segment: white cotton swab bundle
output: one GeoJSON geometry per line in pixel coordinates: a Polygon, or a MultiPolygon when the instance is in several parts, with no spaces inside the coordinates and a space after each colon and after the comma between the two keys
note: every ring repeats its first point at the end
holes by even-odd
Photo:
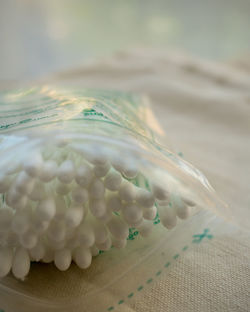
{"type": "Polygon", "coordinates": [[[51,150],[36,150],[23,160],[15,164],[15,170],[8,169],[8,173],[0,175],[0,195],[2,199],[0,203],[0,277],[4,277],[11,271],[16,278],[23,280],[29,272],[31,261],[54,262],[56,267],[62,271],[67,270],[73,260],[81,269],[86,269],[91,265],[92,257],[98,255],[100,250],[105,251],[109,250],[112,246],[119,249],[126,246],[130,227],[136,228],[143,237],[147,237],[153,229],[154,221],[158,214],[163,225],[169,229],[174,227],[177,222],[177,218],[184,219],[188,217],[195,202],[186,195],[172,195],[168,188],[161,184],[149,180],[145,186],[145,178],[139,169],[138,159],[128,153],[122,154],[111,152],[107,149],[80,144],[71,144],[68,140],[61,144],[55,144],[51,150]]]}

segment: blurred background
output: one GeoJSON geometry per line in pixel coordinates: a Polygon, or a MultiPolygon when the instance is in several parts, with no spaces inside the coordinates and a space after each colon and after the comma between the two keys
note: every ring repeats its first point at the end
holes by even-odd
{"type": "Polygon", "coordinates": [[[250,49],[250,0],[132,0],[90,0],[0,0],[0,82],[27,80],[35,79],[53,72],[75,67],[92,58],[109,55],[119,50],[135,47],[142,47],[165,48],[184,52],[202,58],[217,60],[235,59],[247,55],[250,49]]]}

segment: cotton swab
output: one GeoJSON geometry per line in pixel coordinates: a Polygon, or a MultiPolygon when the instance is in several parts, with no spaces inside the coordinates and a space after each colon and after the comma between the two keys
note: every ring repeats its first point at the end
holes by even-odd
{"type": "Polygon", "coordinates": [[[57,163],[53,160],[47,160],[43,165],[43,167],[39,174],[39,179],[45,183],[47,183],[54,179],[56,177],[58,168],[57,163]]]}
{"type": "Polygon", "coordinates": [[[85,214],[85,210],[84,210],[83,206],[76,204],[72,204],[67,210],[65,214],[65,224],[70,228],[74,228],[78,227],[82,220],[85,214]]]}
{"type": "Polygon", "coordinates": [[[79,247],[75,250],[74,255],[74,260],[78,266],[82,269],[86,269],[91,265],[92,259],[92,255],[90,250],[84,247],[79,247]]]}
{"type": "Polygon", "coordinates": [[[57,171],[57,176],[59,180],[63,183],[67,184],[71,183],[75,176],[75,170],[74,163],[70,160],[65,160],[60,166],[57,171]]]}
{"type": "Polygon", "coordinates": [[[158,205],[158,211],[161,222],[166,228],[171,229],[175,227],[177,222],[176,213],[174,208],[168,205],[169,206],[164,206],[158,205]]]}
{"type": "Polygon", "coordinates": [[[12,267],[13,253],[13,252],[12,248],[8,247],[0,247],[0,278],[1,278],[7,275],[10,271],[12,267]]]}
{"type": "Polygon", "coordinates": [[[144,208],[143,211],[143,218],[147,220],[152,220],[150,221],[154,220],[157,214],[157,208],[154,206],[150,207],[152,208],[144,208]]]}
{"type": "Polygon", "coordinates": [[[83,164],[81,164],[77,169],[75,181],[82,187],[86,187],[87,188],[92,180],[94,176],[94,175],[89,165],[83,164]]]}
{"type": "Polygon", "coordinates": [[[140,205],[145,208],[149,208],[153,207],[155,202],[155,198],[153,194],[150,192],[144,189],[140,189],[137,191],[136,198],[136,202],[140,205]]]}
{"type": "Polygon", "coordinates": [[[164,200],[168,199],[169,195],[169,193],[167,189],[168,188],[164,188],[158,184],[154,184],[153,182],[152,187],[152,191],[153,193],[156,198],[156,199],[160,200],[164,200]]]}
{"type": "Polygon", "coordinates": [[[110,163],[108,162],[102,165],[98,165],[94,166],[93,171],[95,175],[95,176],[100,178],[106,176],[106,175],[109,171],[111,167],[110,163]]]}
{"type": "Polygon", "coordinates": [[[136,193],[135,186],[132,184],[126,181],[124,181],[119,190],[119,195],[121,199],[122,200],[129,203],[134,201],[136,197],[136,193]]]}
{"type": "Polygon", "coordinates": [[[55,251],[54,260],[56,267],[61,271],[66,271],[70,266],[72,259],[71,250],[69,249],[63,249],[55,251]]]}
{"type": "Polygon", "coordinates": [[[28,253],[27,250],[22,247],[18,247],[15,252],[14,254],[12,266],[12,272],[15,277],[19,279],[24,280],[25,277],[28,273],[30,269],[30,258],[28,253]]]}
{"type": "Polygon", "coordinates": [[[99,199],[104,198],[105,188],[103,181],[101,179],[95,178],[89,187],[89,196],[94,199],[99,199]]]}
{"type": "Polygon", "coordinates": [[[123,240],[127,238],[129,233],[129,228],[127,224],[123,221],[122,221],[120,217],[116,216],[113,216],[111,220],[107,223],[107,226],[110,232],[113,236],[115,238],[118,240],[123,240]]]}
{"type": "Polygon", "coordinates": [[[79,187],[75,187],[72,191],[72,197],[73,201],[74,201],[79,204],[85,204],[88,200],[89,194],[88,196],[88,191],[86,189],[79,187]]]}
{"type": "Polygon", "coordinates": [[[88,248],[94,245],[95,239],[95,235],[93,227],[89,226],[91,225],[87,223],[82,223],[79,228],[76,236],[76,240],[78,241],[80,245],[85,247],[88,248]]]}
{"type": "Polygon", "coordinates": [[[141,223],[141,222],[143,218],[143,213],[141,208],[133,204],[132,205],[128,204],[129,205],[124,205],[123,209],[122,210],[122,215],[124,219],[129,225],[134,226],[141,223]]]}
{"type": "Polygon", "coordinates": [[[52,220],[55,215],[56,211],[56,208],[54,200],[52,198],[48,198],[39,202],[36,208],[36,214],[39,219],[43,221],[48,221],[52,220]]]}
{"type": "Polygon", "coordinates": [[[112,171],[108,173],[104,180],[104,184],[107,189],[113,191],[119,190],[120,186],[122,182],[122,177],[120,173],[116,171],[112,170],[112,171]]]}

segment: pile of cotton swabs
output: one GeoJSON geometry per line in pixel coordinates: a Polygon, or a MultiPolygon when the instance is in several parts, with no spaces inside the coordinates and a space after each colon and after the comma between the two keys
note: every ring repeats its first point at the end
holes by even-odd
{"type": "Polygon", "coordinates": [[[149,181],[150,188],[136,186],[133,182],[135,178],[141,176],[137,166],[137,160],[131,155],[114,157],[110,154],[89,146],[85,147],[80,144],[70,144],[63,147],[55,147],[49,150],[35,150],[23,160],[14,164],[0,176],[0,193],[2,199],[0,205],[0,277],[4,277],[11,271],[16,278],[23,279],[29,273],[31,261],[54,262],[57,268],[62,271],[67,270],[73,260],[80,268],[85,269],[89,267],[93,256],[97,256],[100,250],[109,250],[112,246],[123,249],[126,245],[130,227],[136,228],[142,236],[147,236],[152,229],[157,212],[163,225],[170,229],[176,225],[177,217],[184,219],[190,215],[190,207],[196,205],[192,200],[178,196],[172,197],[166,186],[149,181]]]}

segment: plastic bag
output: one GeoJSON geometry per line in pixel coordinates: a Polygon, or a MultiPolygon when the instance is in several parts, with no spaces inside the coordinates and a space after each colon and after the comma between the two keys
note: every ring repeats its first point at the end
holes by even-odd
{"type": "Polygon", "coordinates": [[[89,306],[88,311],[97,309],[94,293],[102,291],[130,272],[164,244],[168,250],[179,247],[178,239],[185,241],[188,230],[193,218],[199,218],[204,208],[217,213],[222,206],[206,179],[199,171],[161,143],[165,141],[164,135],[153,114],[147,101],[143,98],[133,95],[115,91],[93,90],[63,90],[45,87],[1,93],[0,134],[0,191],[2,200],[0,206],[0,249],[1,275],[5,276],[11,269],[15,277],[23,279],[28,275],[31,261],[50,263],[54,261],[58,269],[67,273],[62,273],[55,269],[33,264],[34,268],[21,285],[10,275],[2,279],[2,300],[8,302],[7,307],[13,308],[8,298],[14,291],[17,296],[16,301],[26,299],[25,312],[28,308],[60,310],[65,307],[80,307],[87,299],[89,306]],[[84,289],[80,288],[77,300],[64,302],[60,297],[51,299],[47,292],[42,300],[37,298],[42,296],[32,285],[40,271],[46,277],[48,273],[56,279],[61,274],[66,274],[72,283],[80,279],[84,289]],[[90,268],[86,271],[81,271],[73,265],[69,268],[72,259],[82,269],[90,268]],[[92,257],[97,255],[94,267],[90,266],[92,257]],[[110,272],[116,272],[115,276],[110,276],[110,272]]]}

